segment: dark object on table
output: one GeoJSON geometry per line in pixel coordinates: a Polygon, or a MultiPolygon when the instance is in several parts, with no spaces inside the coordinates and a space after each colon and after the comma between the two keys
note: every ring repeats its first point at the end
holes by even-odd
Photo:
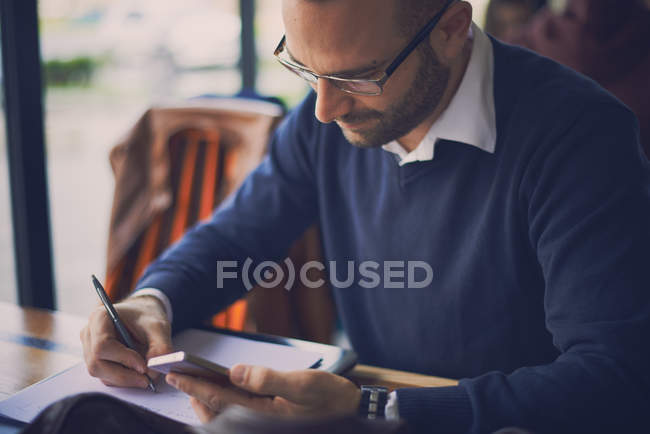
{"type": "Polygon", "coordinates": [[[192,432],[189,426],[104,394],[98,393],[87,393],[73,396],[59,401],[49,406],[39,414],[35,420],[22,431],[23,434],[73,434],[82,433],[105,434],[179,434],[192,432]]]}
{"type": "Polygon", "coordinates": [[[345,434],[408,434],[405,425],[398,422],[364,420],[354,415],[329,418],[284,418],[266,415],[241,407],[234,406],[227,409],[208,424],[195,427],[186,425],[107,395],[98,393],[88,393],[70,397],[54,403],[41,412],[34,422],[25,428],[22,434],[75,434],[82,433],[105,434],[191,434],[291,434],[295,433],[328,434],[332,433],[345,434]]]}
{"type": "Polygon", "coordinates": [[[334,418],[284,418],[262,414],[243,407],[233,406],[226,410],[211,422],[201,427],[195,429],[194,433],[201,434],[296,434],[300,433],[321,434],[405,434],[409,432],[404,424],[395,421],[377,420],[365,420],[354,415],[333,417],[334,418]]]}

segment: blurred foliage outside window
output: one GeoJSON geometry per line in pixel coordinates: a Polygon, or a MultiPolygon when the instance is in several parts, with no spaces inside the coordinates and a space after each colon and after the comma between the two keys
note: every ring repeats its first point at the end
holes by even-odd
{"type": "Polygon", "coordinates": [[[43,67],[43,72],[47,86],[80,85],[89,85],[96,70],[101,66],[101,62],[94,58],[82,56],[66,60],[54,59],[44,62],[43,67]]]}
{"type": "Polygon", "coordinates": [[[52,233],[58,306],[60,310],[85,315],[98,303],[89,283],[89,273],[104,274],[107,235],[114,183],[108,159],[109,151],[127,132],[147,108],[206,94],[232,95],[240,90],[241,82],[239,70],[240,33],[239,0],[187,0],[180,2],[149,0],[39,0],[39,19],[43,79],[46,85],[44,105],[52,233]]]}

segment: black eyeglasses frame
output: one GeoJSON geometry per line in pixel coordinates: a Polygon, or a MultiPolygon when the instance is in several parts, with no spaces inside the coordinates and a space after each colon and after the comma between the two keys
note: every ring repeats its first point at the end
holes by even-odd
{"type": "Polygon", "coordinates": [[[281,58],[279,55],[284,51],[286,43],[286,34],[282,38],[274,51],[274,55],[281,64],[311,84],[317,83],[318,79],[323,78],[329,80],[338,88],[344,92],[357,95],[372,96],[377,96],[382,94],[384,85],[393,73],[416,48],[433,30],[449,7],[456,0],[448,0],[442,9],[418,32],[407,46],[402,50],[382,73],[381,77],[374,79],[355,79],[338,77],[333,75],[324,75],[318,74],[302,66],[281,58]],[[355,91],[341,87],[346,84],[372,84],[376,86],[377,92],[370,93],[355,91]],[[312,77],[312,80],[306,77],[312,77]]]}

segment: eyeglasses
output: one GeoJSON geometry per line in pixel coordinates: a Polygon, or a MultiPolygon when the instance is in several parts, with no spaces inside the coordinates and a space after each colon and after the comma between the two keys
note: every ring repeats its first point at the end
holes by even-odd
{"type": "Polygon", "coordinates": [[[342,91],[352,94],[358,95],[373,96],[381,95],[385,84],[388,79],[403,62],[414,50],[431,32],[435,27],[443,15],[454,0],[448,0],[443,8],[419,31],[409,44],[405,47],[382,73],[379,78],[371,79],[358,79],[344,78],[331,75],[321,75],[309,70],[303,66],[295,64],[289,59],[283,57],[283,53],[287,53],[286,49],[286,36],[283,36],[274,53],[278,61],[289,70],[305,80],[311,85],[316,85],[319,78],[330,80],[332,84],[342,91]]]}

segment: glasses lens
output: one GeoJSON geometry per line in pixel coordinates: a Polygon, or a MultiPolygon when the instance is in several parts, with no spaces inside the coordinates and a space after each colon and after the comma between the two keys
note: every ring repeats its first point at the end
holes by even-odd
{"type": "Polygon", "coordinates": [[[306,81],[311,84],[315,84],[317,81],[317,77],[307,71],[294,67],[294,66],[281,61],[282,60],[278,59],[283,66],[306,81]]]}
{"type": "MultiPolygon", "coordinates": [[[[338,88],[349,93],[361,95],[379,95],[382,93],[382,89],[380,85],[377,81],[369,80],[354,80],[340,79],[332,77],[326,77],[338,88]]],[[[286,68],[306,81],[314,88],[318,81],[318,76],[308,71],[295,66],[292,64],[285,61],[278,57],[278,61],[286,68]]]]}
{"type": "Polygon", "coordinates": [[[350,93],[364,95],[378,95],[382,93],[382,90],[380,86],[376,81],[338,80],[334,80],[333,83],[340,89],[350,93]]]}

